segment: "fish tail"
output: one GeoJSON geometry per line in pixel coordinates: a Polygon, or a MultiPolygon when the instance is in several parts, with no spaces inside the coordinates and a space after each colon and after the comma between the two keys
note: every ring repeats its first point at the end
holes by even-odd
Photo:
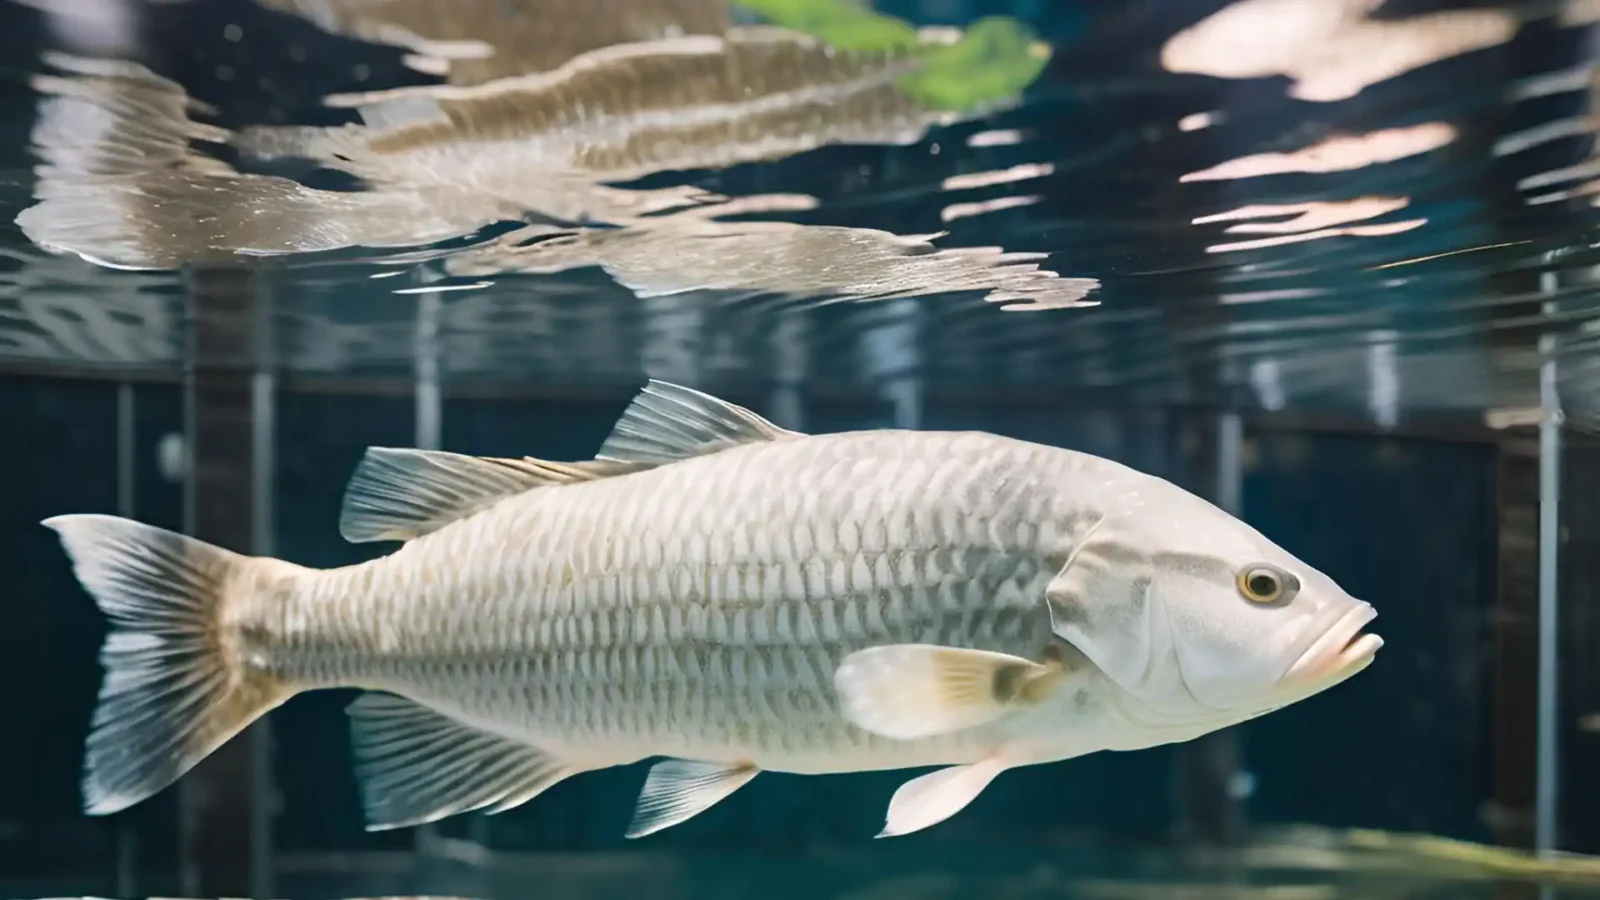
{"type": "Polygon", "coordinates": [[[78,579],[113,624],[100,652],[105,674],[87,743],[83,783],[85,813],[98,816],[118,812],[162,790],[264,713],[286,700],[294,690],[245,661],[240,651],[240,601],[248,601],[275,581],[270,569],[291,565],[277,560],[248,557],[166,530],[109,515],[62,515],[41,523],[58,533],[78,579]]]}

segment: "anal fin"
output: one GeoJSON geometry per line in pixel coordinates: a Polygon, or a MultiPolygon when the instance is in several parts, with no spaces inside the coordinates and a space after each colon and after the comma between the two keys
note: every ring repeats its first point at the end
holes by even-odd
{"type": "Polygon", "coordinates": [[[1004,653],[919,644],[874,646],[848,655],[837,669],[833,678],[845,717],[862,729],[894,739],[910,740],[953,732],[993,722],[1010,711],[1041,701],[1055,687],[1064,671],[1058,662],[1039,663],[1004,653]]]}
{"type": "Polygon", "coordinates": [[[369,832],[415,825],[478,809],[496,813],[521,805],[564,778],[583,770],[529,745],[477,729],[409,700],[381,693],[367,693],[349,705],[357,777],[369,832]]]}
{"type": "Polygon", "coordinates": [[[414,539],[529,489],[595,480],[637,471],[649,466],[606,460],[566,463],[527,458],[518,459],[474,456],[441,451],[406,448],[370,447],[346,487],[340,519],[340,534],[350,542],[414,539]]]}
{"type": "Polygon", "coordinates": [[[750,781],[761,770],[750,764],[726,764],[673,759],[657,763],[650,771],[638,802],[633,819],[626,832],[626,838],[638,838],[675,825],[703,812],[750,781]]]}

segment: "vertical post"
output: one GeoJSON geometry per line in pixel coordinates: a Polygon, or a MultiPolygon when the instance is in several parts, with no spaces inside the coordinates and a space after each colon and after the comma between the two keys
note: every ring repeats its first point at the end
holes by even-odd
{"type": "MultiPolygon", "coordinates": [[[[1540,373],[1539,483],[1537,725],[1534,842],[1537,853],[1547,856],[1556,850],[1558,819],[1558,625],[1559,617],[1558,568],[1560,541],[1561,422],[1562,416],[1557,381],[1558,371],[1556,335],[1548,327],[1539,339],[1540,373]]],[[[1547,271],[1541,275],[1541,287],[1547,295],[1556,289],[1555,273],[1547,271]]],[[[1547,322],[1556,313],[1556,302],[1547,300],[1542,307],[1547,322]]]]}
{"type": "Polygon", "coordinates": [[[708,295],[701,291],[690,291],[653,298],[641,308],[642,323],[641,368],[646,375],[689,385],[700,385],[707,367],[706,314],[708,295]]]}
{"type": "Polygon", "coordinates": [[[1519,429],[1503,435],[1496,448],[1497,583],[1491,618],[1494,645],[1492,682],[1493,794],[1489,822],[1496,842],[1507,847],[1530,848],[1534,845],[1533,810],[1537,793],[1537,689],[1538,647],[1537,622],[1539,581],[1539,494],[1538,449],[1530,435],[1519,429]]]}
{"type": "MultiPolygon", "coordinates": [[[[1207,734],[1178,746],[1175,773],[1175,837],[1180,844],[1226,846],[1235,844],[1243,837],[1244,817],[1240,801],[1247,792],[1248,780],[1241,766],[1242,753],[1238,729],[1231,728],[1207,734]]],[[[1195,429],[1180,440],[1189,450],[1188,477],[1201,492],[1208,495],[1221,508],[1237,517],[1242,511],[1242,422],[1238,413],[1224,413],[1206,421],[1190,420],[1195,429]]]]}
{"type": "Polygon", "coordinates": [[[790,430],[803,431],[805,427],[800,385],[804,378],[807,362],[807,321],[799,311],[788,309],[782,311],[773,332],[771,351],[775,362],[777,384],[770,400],[772,421],[790,430]]]}
{"type": "MultiPolygon", "coordinates": [[[[776,310],[775,328],[768,332],[766,351],[772,361],[774,383],[765,409],[759,410],[780,427],[804,433],[809,426],[802,388],[809,362],[809,330],[811,322],[806,312],[785,305],[776,310]]],[[[800,849],[826,839],[832,818],[824,815],[836,807],[838,794],[829,786],[819,786],[817,790],[789,797],[777,809],[763,809],[758,822],[739,821],[732,827],[746,835],[742,842],[747,846],[754,842],[774,840],[791,842],[800,849]]]]}
{"type": "MultiPolygon", "coordinates": [[[[1559,305],[1547,298],[1540,307],[1546,322],[1536,342],[1539,358],[1540,417],[1536,436],[1521,429],[1509,429],[1497,446],[1498,585],[1494,608],[1493,735],[1494,776],[1491,824],[1497,843],[1547,854],[1557,847],[1559,777],[1558,764],[1559,714],[1558,695],[1560,508],[1563,416],[1558,393],[1558,345],[1551,320],[1559,305]]],[[[1549,297],[1559,286],[1553,271],[1540,275],[1539,289],[1549,297]]]]}
{"type": "Polygon", "coordinates": [[[418,304],[414,353],[415,370],[414,443],[418,449],[439,449],[442,439],[442,398],[439,365],[438,333],[442,301],[439,292],[418,294],[418,304]]]}
{"type": "Polygon", "coordinates": [[[126,382],[118,384],[117,400],[117,507],[119,515],[126,518],[135,518],[136,474],[135,425],[135,397],[133,384],[126,382]]]}
{"type": "Polygon", "coordinates": [[[1383,430],[1393,429],[1397,425],[1401,399],[1401,385],[1397,357],[1398,333],[1390,328],[1368,331],[1367,373],[1368,377],[1368,407],[1375,423],[1383,430]]]}
{"type": "Polygon", "coordinates": [[[1219,507],[1235,516],[1242,516],[1242,475],[1243,429],[1240,414],[1229,412],[1221,415],[1218,422],[1216,489],[1215,501],[1219,507]]]}
{"type": "MultiPolygon", "coordinates": [[[[438,450],[442,441],[442,402],[439,372],[438,333],[442,304],[441,294],[435,290],[417,294],[417,304],[413,351],[414,377],[414,445],[419,449],[438,450]]],[[[442,840],[435,823],[426,823],[416,828],[413,834],[413,851],[422,859],[438,856],[442,840]]],[[[424,278],[428,278],[433,273],[424,273],[424,278]]]]}
{"type": "MultiPolygon", "coordinates": [[[[257,285],[255,310],[256,364],[251,376],[252,426],[251,504],[252,526],[251,552],[258,556],[275,556],[275,521],[276,365],[274,340],[274,307],[270,290],[257,285]]],[[[246,812],[250,817],[250,897],[261,898],[270,897],[275,889],[272,824],[279,800],[272,781],[272,743],[270,721],[263,717],[242,736],[251,743],[250,804],[246,812]]]]}
{"type": "MultiPolygon", "coordinates": [[[[135,402],[134,386],[129,381],[118,384],[117,399],[117,511],[119,516],[131,519],[136,517],[135,502],[136,491],[135,402]]],[[[114,819],[115,849],[115,868],[114,883],[116,895],[120,897],[136,897],[137,865],[137,831],[127,815],[114,819]]]]}
{"type": "MultiPolygon", "coordinates": [[[[271,320],[265,297],[258,293],[255,272],[240,268],[187,270],[188,335],[184,387],[189,456],[185,484],[185,531],[198,538],[238,552],[257,553],[270,539],[270,450],[272,442],[272,385],[268,355],[271,320]]],[[[180,830],[184,892],[194,896],[270,896],[269,725],[263,718],[201,762],[180,784],[180,830]]]]}
{"type": "Polygon", "coordinates": [[[887,322],[864,332],[861,345],[865,358],[865,367],[874,377],[883,381],[882,393],[891,402],[893,427],[900,429],[918,429],[922,422],[922,383],[920,375],[920,318],[922,306],[913,300],[899,299],[888,303],[885,310],[887,322]]]}

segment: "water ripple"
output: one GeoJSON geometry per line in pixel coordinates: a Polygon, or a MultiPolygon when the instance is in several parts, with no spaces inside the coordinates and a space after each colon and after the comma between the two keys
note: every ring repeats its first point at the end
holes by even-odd
{"type": "Polygon", "coordinates": [[[1373,0],[1242,0],[1199,4],[1186,20],[1128,5],[1057,19],[971,18],[963,28],[923,26],[851,4],[816,3],[803,17],[779,0],[561,0],[540,6],[495,0],[454,3],[265,0],[224,38],[225,86],[129,53],[88,53],[65,38],[33,67],[32,173],[13,215],[26,242],[0,257],[0,358],[39,364],[175,366],[176,269],[193,265],[257,265],[275,286],[282,360],[290,370],[331,375],[408,373],[420,309],[438,317],[440,363],[452,379],[619,382],[670,369],[690,381],[732,378],[875,385],[914,373],[935,390],[1119,391],[1124,398],[1345,411],[1387,427],[1410,415],[1443,415],[1506,424],[1537,402],[1538,335],[1554,332],[1568,411],[1600,414],[1594,230],[1600,183],[1593,2],[1410,5],[1401,13],[1373,0]],[[255,34],[288,50],[299,69],[244,52],[255,34]],[[273,84],[274,106],[240,101],[247,80],[273,84]]]}

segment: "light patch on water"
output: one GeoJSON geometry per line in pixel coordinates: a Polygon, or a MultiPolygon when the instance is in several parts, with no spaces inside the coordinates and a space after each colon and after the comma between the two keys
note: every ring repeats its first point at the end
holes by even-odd
{"type": "Polygon", "coordinates": [[[1019,144],[1025,140],[1025,135],[1020,129],[995,129],[977,132],[968,137],[966,145],[974,148],[1008,146],[1019,144]]]}
{"type": "Polygon", "coordinates": [[[1206,248],[1207,253],[1223,253],[1257,249],[1335,237],[1372,237],[1393,235],[1412,230],[1426,224],[1426,218],[1419,218],[1390,223],[1366,225],[1355,225],[1320,229],[1301,233],[1212,245],[1206,248]]]}
{"type": "Polygon", "coordinates": [[[940,220],[946,222],[1033,205],[1044,199],[1039,195],[1016,195],[966,203],[950,204],[941,209],[940,220]]]}
{"type": "Polygon", "coordinates": [[[1427,218],[1417,218],[1387,223],[1355,225],[1349,223],[1378,217],[1405,208],[1410,203],[1410,198],[1372,195],[1343,201],[1309,201],[1292,204],[1253,204],[1224,212],[1196,217],[1192,221],[1196,225],[1232,221],[1226,232],[1240,234],[1250,233],[1275,235],[1274,237],[1215,244],[1206,247],[1208,254],[1257,249],[1340,236],[1375,237],[1402,233],[1426,224],[1427,218]],[[1264,219],[1278,218],[1282,221],[1237,221],[1243,219],[1264,219]]]}
{"type": "Polygon", "coordinates": [[[948,176],[942,181],[942,189],[947,190],[963,190],[1010,183],[1048,176],[1054,173],[1055,165],[1048,163],[1028,163],[1014,166],[1001,170],[992,170],[948,176]]]}
{"type": "Polygon", "coordinates": [[[1289,204],[1253,204],[1220,213],[1200,216],[1193,219],[1193,224],[1202,224],[1289,216],[1283,222],[1240,222],[1226,228],[1227,233],[1255,233],[1280,234],[1324,228],[1379,216],[1406,207],[1409,203],[1409,197],[1378,196],[1374,195],[1343,201],[1311,201],[1289,204]]]}
{"type": "Polygon", "coordinates": [[[1187,132],[1197,131],[1220,123],[1222,117],[1220,111],[1205,111],[1186,115],[1178,121],[1177,126],[1180,131],[1187,132]]]}
{"type": "Polygon", "coordinates": [[[391,290],[392,294],[400,295],[421,294],[432,294],[455,291],[468,291],[481,289],[494,285],[493,281],[479,281],[470,283],[452,284],[436,284],[425,286],[391,290]]]}
{"type": "Polygon", "coordinates": [[[1230,78],[1261,78],[1279,74],[1293,80],[1289,95],[1305,101],[1332,102],[1351,98],[1369,86],[1444,59],[1509,42],[1520,26],[1519,16],[1506,9],[1453,10],[1402,18],[1369,18],[1382,0],[1240,0],[1172,37],[1160,52],[1163,66],[1170,71],[1230,78]]]}
{"type": "Polygon", "coordinates": [[[1456,127],[1448,122],[1431,122],[1411,126],[1383,129],[1361,134],[1330,136],[1296,151],[1259,153],[1236,158],[1180,177],[1180,183],[1240,179],[1287,173],[1325,173],[1350,171],[1398,160],[1436,150],[1453,142],[1459,136],[1456,127]]]}
{"type": "Polygon", "coordinates": [[[16,0],[23,5],[32,7],[45,13],[48,27],[59,45],[80,53],[113,56],[126,54],[137,48],[141,4],[128,0],[16,0]]]}
{"type": "Polygon", "coordinates": [[[1231,305],[1311,299],[1326,294],[1324,290],[1313,288],[1294,288],[1243,292],[1232,292],[1221,294],[1219,300],[1224,305],[1231,305]]]}

